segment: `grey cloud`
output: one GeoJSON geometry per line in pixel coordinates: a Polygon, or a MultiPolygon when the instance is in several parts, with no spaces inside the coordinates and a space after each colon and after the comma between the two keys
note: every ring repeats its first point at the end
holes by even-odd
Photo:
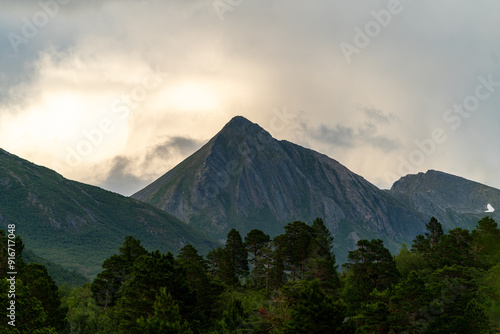
{"type": "MultiPolygon", "coordinates": [[[[0,17],[0,107],[49,88],[37,87],[9,97],[10,88],[24,82],[28,85],[33,75],[30,67],[51,44],[58,50],[78,56],[92,47],[109,60],[124,54],[173,74],[167,79],[174,81],[204,80],[222,84],[224,104],[221,113],[214,116],[222,120],[230,113],[244,114],[268,129],[274,115],[266,116],[274,108],[286,105],[290,111],[309,110],[306,116],[316,127],[304,127],[304,131],[311,140],[347,148],[370,146],[388,152],[396,151],[401,143],[413,143],[415,138],[427,138],[434,127],[443,127],[442,112],[472,92],[477,84],[477,72],[491,73],[500,64],[498,22],[499,3],[458,1],[453,2],[419,1],[401,1],[405,10],[364,47],[348,65],[338,45],[342,41],[353,43],[355,26],[362,28],[373,18],[370,13],[387,7],[387,0],[370,0],[364,1],[244,0],[231,11],[226,11],[224,21],[220,20],[211,0],[75,0],[50,21],[17,55],[13,54],[6,35],[10,31],[20,31],[23,16],[31,17],[39,7],[37,0],[3,1],[0,17]],[[352,122],[352,107],[377,105],[362,109],[363,117],[358,126],[352,122]],[[327,124],[326,119],[334,119],[337,125],[327,124]]],[[[167,165],[186,157],[203,143],[180,137],[166,139],[162,144],[145,149],[144,157],[150,157],[167,165]]],[[[494,142],[498,142],[498,123],[490,120],[497,115],[498,97],[486,102],[492,106],[465,121],[494,142]]],[[[467,136],[467,142],[460,146],[451,140],[439,147],[443,150],[458,152],[457,157],[444,164],[464,165],[458,153],[468,156],[476,151],[483,138],[467,136]]],[[[115,160],[112,173],[124,179],[135,173],[132,169],[142,165],[144,158],[134,157],[127,160],[115,160]]],[[[188,136],[194,129],[176,129],[175,135],[188,136]]],[[[443,166],[440,155],[436,154],[434,169],[443,166]]],[[[293,136],[277,133],[280,138],[296,141],[293,136]]],[[[144,179],[151,177],[152,170],[138,176],[144,179]]],[[[170,111],[163,110],[154,111],[163,116],[170,111]]],[[[137,133],[149,127],[146,123],[143,128],[134,129],[137,133]]],[[[93,61],[82,56],[82,63],[93,61]]],[[[492,162],[492,158],[483,156],[483,160],[492,162]]],[[[472,166],[463,175],[477,168],[472,166]]],[[[132,70],[126,66],[124,74],[132,70]]],[[[350,150],[355,157],[357,150],[350,150]]]]}
{"type": "Polygon", "coordinates": [[[194,139],[183,137],[173,137],[160,144],[156,145],[147,149],[144,155],[128,156],[119,155],[113,158],[110,162],[104,179],[100,182],[100,186],[106,189],[111,189],[125,195],[130,195],[136,192],[151,182],[160,175],[167,172],[171,165],[164,170],[157,170],[150,174],[144,171],[153,163],[159,160],[167,164],[180,156],[185,157],[192,153],[201,146],[202,142],[194,139]],[[137,176],[134,172],[138,166],[142,173],[137,176]]]}
{"type": "Polygon", "coordinates": [[[187,156],[193,153],[196,149],[200,148],[203,142],[195,139],[184,137],[172,137],[167,140],[163,143],[155,146],[147,150],[144,161],[147,164],[149,160],[155,159],[168,160],[172,159],[172,156],[175,155],[187,156]]]}
{"type": "Polygon", "coordinates": [[[326,125],[322,125],[317,128],[311,128],[306,125],[306,129],[305,130],[311,138],[335,146],[349,148],[356,148],[364,146],[370,146],[381,150],[385,152],[393,151],[400,148],[400,144],[395,140],[383,135],[378,134],[378,130],[377,126],[371,123],[366,122],[356,127],[349,127],[339,124],[334,127],[330,127],[326,125]]]}
{"type": "Polygon", "coordinates": [[[111,167],[105,179],[99,185],[105,189],[109,189],[125,195],[131,195],[141,188],[147,184],[147,182],[141,178],[134,175],[129,171],[134,162],[132,159],[124,156],[117,156],[111,160],[111,167]]]}
{"type": "Polygon", "coordinates": [[[368,118],[374,121],[385,123],[389,123],[397,119],[396,115],[390,114],[386,114],[382,111],[375,108],[363,108],[363,111],[368,118]]]}

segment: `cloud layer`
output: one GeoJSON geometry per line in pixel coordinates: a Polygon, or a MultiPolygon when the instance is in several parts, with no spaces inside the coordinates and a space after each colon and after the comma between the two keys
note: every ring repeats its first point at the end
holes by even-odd
{"type": "Polygon", "coordinates": [[[437,169],[456,174],[500,188],[498,144],[499,140],[500,66],[499,4],[491,1],[446,1],[372,0],[360,2],[342,1],[257,0],[253,1],[162,0],[124,1],[44,0],[40,2],[20,1],[4,3],[0,22],[0,145],[3,149],[55,169],[65,176],[129,195],[166,172],[208,140],[234,115],[242,115],[261,125],[278,138],[290,140],[327,154],[379,186],[387,187],[404,173],[437,169]],[[490,75],[492,81],[490,95],[473,108],[471,97],[490,75]],[[465,117],[454,111],[454,105],[468,104],[471,110],[465,117]],[[459,127],[445,115],[462,118],[459,127]],[[276,122],[284,113],[288,116],[277,127],[276,122]]]}

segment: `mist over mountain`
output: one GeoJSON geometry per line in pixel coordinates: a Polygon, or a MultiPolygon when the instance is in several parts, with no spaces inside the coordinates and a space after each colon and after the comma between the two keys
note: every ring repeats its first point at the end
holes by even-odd
{"type": "Polygon", "coordinates": [[[201,251],[206,252],[218,244],[214,241],[209,239],[173,216],[150,205],[92,186],[66,179],[54,171],[34,164],[0,149],[0,221],[2,225],[15,224],[16,235],[20,235],[26,246],[38,255],[57,264],[80,271],[88,277],[92,277],[100,271],[103,260],[115,253],[127,235],[131,235],[141,240],[145,247],[152,250],[159,249],[164,252],[171,251],[175,253],[186,244],[191,243],[201,251]]]}

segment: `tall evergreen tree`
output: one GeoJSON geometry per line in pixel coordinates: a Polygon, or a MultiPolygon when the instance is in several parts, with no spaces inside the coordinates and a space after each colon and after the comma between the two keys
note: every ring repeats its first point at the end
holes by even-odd
{"type": "Polygon", "coordinates": [[[284,330],[284,334],[306,334],[315,333],[319,334],[342,333],[354,333],[354,330],[345,322],[346,318],[346,310],[344,305],[339,301],[335,301],[330,297],[323,293],[317,280],[314,280],[304,285],[299,291],[296,302],[291,313],[291,319],[287,324],[284,330]]]}
{"type": "Polygon", "coordinates": [[[345,297],[349,302],[351,308],[351,312],[360,308],[361,303],[370,299],[370,295],[373,290],[383,291],[392,285],[397,283],[400,276],[393,258],[388,249],[384,247],[382,240],[376,239],[369,241],[363,239],[358,241],[356,250],[349,252],[348,259],[349,262],[343,266],[350,271],[347,278],[347,286],[344,292],[345,297]]]}
{"type": "Polygon", "coordinates": [[[500,262],[500,230],[497,223],[491,217],[485,217],[479,221],[477,227],[472,233],[472,249],[473,259],[476,267],[486,269],[488,269],[500,262]]]}
{"type": "Polygon", "coordinates": [[[442,238],[444,234],[442,224],[433,216],[426,225],[427,231],[424,235],[419,235],[414,239],[412,247],[412,251],[423,255],[427,262],[434,268],[439,267],[439,249],[436,248],[442,238]]]}
{"type": "Polygon", "coordinates": [[[135,261],[141,256],[147,254],[146,250],[141,244],[140,240],[136,239],[131,236],[126,236],[123,244],[119,249],[119,255],[114,255],[104,261],[102,266],[104,270],[96,276],[92,284],[91,289],[94,297],[97,303],[105,308],[114,305],[118,296],[117,294],[125,281],[130,278],[135,261]]]}
{"type": "Polygon", "coordinates": [[[181,317],[188,321],[194,321],[199,318],[196,312],[196,294],[189,285],[184,269],[177,265],[172,253],[162,254],[158,251],[153,252],[141,257],[134,263],[132,279],[125,284],[122,295],[117,302],[117,312],[119,316],[119,330],[124,333],[140,333],[140,329],[137,325],[137,320],[142,317],[154,314],[153,306],[160,289],[164,286],[178,304],[181,317]]]}
{"type": "Polygon", "coordinates": [[[280,254],[280,256],[284,261],[287,269],[291,271],[292,280],[301,279],[305,279],[305,275],[308,261],[311,255],[311,248],[315,235],[315,231],[312,227],[301,221],[296,221],[285,226],[285,233],[274,238],[274,241],[279,245],[277,250],[280,254]]]}
{"type": "Polygon", "coordinates": [[[336,265],[335,256],[333,252],[333,237],[321,218],[317,218],[313,223],[314,235],[311,254],[311,258],[308,263],[309,271],[309,278],[316,279],[333,288],[339,287],[339,279],[336,270],[337,266],[336,265]]]}
{"type": "Polygon", "coordinates": [[[234,266],[236,275],[239,276],[243,276],[248,275],[249,270],[248,265],[247,259],[248,255],[244,245],[239,231],[233,229],[228,233],[225,247],[229,254],[234,266]]]}
{"type": "Polygon", "coordinates": [[[31,263],[24,267],[18,278],[23,283],[27,290],[27,296],[24,297],[35,299],[41,302],[41,305],[46,315],[46,318],[43,323],[43,327],[52,327],[58,331],[64,330],[66,324],[65,319],[67,311],[67,308],[62,307],[58,292],[58,288],[44,266],[39,264],[31,263]]]}
{"type": "Polygon", "coordinates": [[[192,245],[188,244],[181,249],[178,258],[180,265],[184,268],[189,285],[196,291],[198,301],[198,305],[201,311],[205,315],[205,319],[209,318],[212,310],[213,302],[223,290],[223,284],[208,273],[208,264],[192,245]]]}
{"type": "Polygon", "coordinates": [[[431,217],[430,221],[426,225],[428,232],[425,233],[426,238],[429,240],[429,244],[431,249],[438,244],[440,240],[444,233],[442,226],[442,225],[435,217],[431,217]]]}
{"type": "Polygon", "coordinates": [[[252,274],[256,286],[264,287],[269,290],[274,273],[276,269],[275,267],[276,263],[275,258],[275,254],[276,244],[270,241],[260,248],[259,253],[259,260],[255,262],[257,266],[253,269],[252,274]]]}
{"type": "Polygon", "coordinates": [[[245,242],[244,244],[246,249],[250,256],[249,262],[254,269],[258,266],[260,251],[270,240],[270,237],[262,231],[257,229],[252,229],[245,237],[245,242]]]}
{"type": "Polygon", "coordinates": [[[474,265],[473,255],[471,251],[472,237],[467,229],[455,228],[440,237],[440,241],[433,247],[431,253],[427,255],[434,268],[442,268],[446,266],[451,266],[455,264],[466,267],[474,265]]]}
{"type": "Polygon", "coordinates": [[[236,271],[230,253],[226,248],[219,247],[211,251],[207,255],[207,259],[210,267],[209,272],[216,277],[217,277],[223,282],[228,285],[234,285],[238,284],[238,279],[236,275],[236,271]]]}
{"type": "Polygon", "coordinates": [[[13,239],[9,239],[4,229],[0,229],[0,278],[5,277],[7,272],[13,270],[9,270],[9,264],[8,259],[10,255],[8,251],[9,247],[14,250],[14,266],[18,272],[21,272],[25,265],[22,254],[24,249],[24,244],[21,237],[18,235],[13,239]],[[10,245],[8,240],[11,240],[10,245]]]}
{"type": "Polygon", "coordinates": [[[153,315],[146,318],[142,317],[137,321],[140,332],[147,334],[156,334],[160,333],[171,334],[191,334],[194,332],[189,328],[189,324],[180,317],[179,307],[165,287],[159,289],[153,308],[153,315]]]}

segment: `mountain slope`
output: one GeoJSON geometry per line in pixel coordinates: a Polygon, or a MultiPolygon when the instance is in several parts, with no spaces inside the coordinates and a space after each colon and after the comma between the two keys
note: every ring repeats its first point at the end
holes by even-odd
{"type": "Polygon", "coordinates": [[[47,270],[49,274],[53,279],[58,286],[60,286],[65,283],[71,286],[80,286],[89,280],[79,272],[75,270],[67,270],[64,266],[56,264],[50,261],[38,256],[29,249],[24,249],[22,253],[23,260],[27,263],[37,263],[43,265],[47,270]]]}
{"type": "Polygon", "coordinates": [[[240,116],[234,118],[214,137],[203,147],[170,171],[131,197],[151,204],[168,212],[200,230],[218,239],[223,239],[231,228],[237,228],[243,235],[253,228],[258,228],[272,235],[282,234],[284,224],[297,220],[310,222],[317,217],[322,217],[329,228],[335,235],[340,261],[345,260],[348,249],[352,249],[359,238],[383,238],[393,250],[401,241],[405,241],[424,230],[427,217],[401,202],[396,198],[376,187],[338,162],[322,154],[289,142],[277,140],[259,126],[240,116]]]}
{"type": "Polygon", "coordinates": [[[26,246],[40,256],[68,268],[81,271],[89,278],[98,273],[103,260],[116,252],[126,235],[131,235],[141,240],[146,249],[177,252],[184,244],[191,243],[204,253],[218,244],[176,218],[147,204],[92,186],[66,179],[52,170],[31,163],[0,149],[0,228],[6,228],[6,224],[16,224],[16,233],[22,237],[26,246]]]}
{"type": "Polygon", "coordinates": [[[494,208],[500,209],[500,190],[472,181],[457,176],[434,170],[430,170],[425,173],[420,173],[403,177],[394,184],[388,193],[400,201],[404,202],[418,211],[428,216],[434,216],[440,220],[446,230],[458,227],[471,229],[475,228],[477,221],[487,215],[495,219],[498,215],[497,211],[491,212],[486,212],[489,204],[494,208]]]}

